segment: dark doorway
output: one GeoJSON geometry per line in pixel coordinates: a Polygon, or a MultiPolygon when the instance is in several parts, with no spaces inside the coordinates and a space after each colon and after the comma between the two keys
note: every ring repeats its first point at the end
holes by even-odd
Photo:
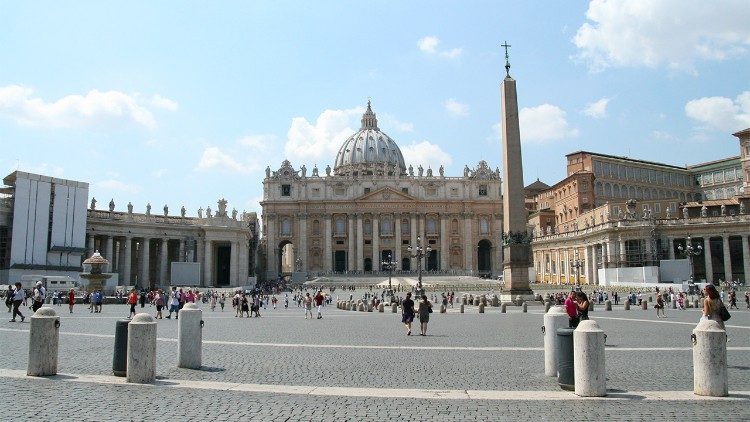
{"type": "Polygon", "coordinates": [[[334,271],[338,272],[342,272],[346,271],[347,260],[346,251],[334,251],[334,271]]]}
{"type": "Polygon", "coordinates": [[[225,286],[229,285],[230,277],[231,253],[231,246],[218,246],[216,249],[216,259],[215,263],[216,267],[215,271],[216,273],[216,286],[225,286]]]}
{"type": "Polygon", "coordinates": [[[478,270],[481,275],[491,274],[492,269],[491,254],[491,250],[492,246],[491,242],[485,239],[486,240],[481,240],[478,244],[477,256],[478,270]]]}
{"type": "Polygon", "coordinates": [[[407,257],[402,259],[402,263],[401,268],[403,271],[411,271],[411,270],[410,266],[411,262],[410,258],[407,257]]]}
{"type": "Polygon", "coordinates": [[[392,260],[393,259],[393,255],[391,250],[385,250],[381,251],[381,263],[379,264],[380,270],[385,270],[385,269],[382,265],[383,262],[387,262],[392,260]]]}
{"type": "Polygon", "coordinates": [[[435,271],[439,269],[439,253],[438,251],[433,249],[429,253],[426,258],[426,270],[429,271],[435,271]]]}
{"type": "Polygon", "coordinates": [[[373,271],[372,260],[371,258],[365,258],[364,261],[364,271],[373,271]]]}

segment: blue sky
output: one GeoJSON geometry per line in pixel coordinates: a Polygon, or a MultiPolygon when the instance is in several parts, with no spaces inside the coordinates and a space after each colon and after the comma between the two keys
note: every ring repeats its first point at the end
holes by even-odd
{"type": "Polygon", "coordinates": [[[443,164],[449,176],[462,174],[463,167],[485,159],[493,168],[502,165],[499,135],[499,85],[504,75],[503,40],[511,44],[511,73],[518,84],[526,184],[538,178],[551,185],[565,176],[565,154],[582,149],[679,165],[694,164],[739,154],[738,144],[731,133],[750,126],[750,5],[747,1],[650,0],[573,2],[479,1],[384,1],[122,2],[0,2],[0,132],[0,169],[7,174],[17,169],[88,182],[102,209],[112,197],[121,211],[130,200],[141,213],[148,202],[158,211],[167,203],[174,214],[184,204],[190,216],[225,196],[231,208],[258,212],[265,166],[277,169],[285,158],[295,166],[332,165],[339,146],[356,128],[369,96],[379,119],[379,126],[399,144],[408,163],[435,169],[443,164]]]}

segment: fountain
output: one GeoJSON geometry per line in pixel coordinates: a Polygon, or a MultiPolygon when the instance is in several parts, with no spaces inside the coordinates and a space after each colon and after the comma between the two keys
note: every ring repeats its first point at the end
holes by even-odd
{"type": "Polygon", "coordinates": [[[100,255],[99,251],[95,251],[95,253],[89,258],[83,261],[84,271],[88,265],[90,271],[79,274],[81,278],[88,280],[87,287],[87,291],[91,292],[102,289],[102,282],[112,277],[112,274],[105,274],[104,271],[105,267],[109,265],[109,261],[100,255]]]}

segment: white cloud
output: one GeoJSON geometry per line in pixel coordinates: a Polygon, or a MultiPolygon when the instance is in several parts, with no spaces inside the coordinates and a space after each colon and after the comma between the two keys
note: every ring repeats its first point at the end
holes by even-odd
{"type": "Polygon", "coordinates": [[[451,165],[453,161],[451,156],[440,148],[441,147],[428,141],[423,141],[400,147],[407,167],[411,165],[415,168],[422,165],[425,170],[429,167],[433,169],[437,175],[437,169],[442,165],[447,166],[451,165]]]}
{"type": "Polygon", "coordinates": [[[413,132],[414,128],[413,124],[409,122],[402,122],[393,116],[387,113],[383,113],[378,115],[379,127],[383,128],[387,132],[391,129],[395,130],[399,132],[413,132]]]}
{"type": "Polygon", "coordinates": [[[439,38],[432,36],[427,36],[418,40],[417,45],[420,50],[425,53],[431,55],[435,55],[446,58],[450,59],[454,59],[460,57],[462,53],[462,48],[454,48],[447,50],[438,50],[438,46],[440,42],[439,38]]]}
{"type": "Polygon", "coordinates": [[[455,116],[469,116],[469,105],[461,103],[452,98],[449,99],[444,102],[444,107],[446,111],[455,116]]]}
{"type": "MultiPolygon", "coordinates": [[[[28,166],[22,164],[24,163],[19,163],[19,170],[31,173],[54,177],[62,177],[64,173],[64,169],[61,167],[55,165],[51,165],[47,163],[42,163],[34,165],[28,166]]],[[[15,167],[12,171],[16,171],[15,167]]]]}
{"type": "Polygon", "coordinates": [[[722,60],[746,54],[750,43],[750,9],[746,0],[717,0],[713,1],[697,0],[592,0],[586,13],[588,21],[579,28],[573,40],[579,51],[578,58],[583,59],[595,71],[609,67],[644,66],[652,68],[665,65],[671,68],[692,71],[694,62],[698,60],[722,60]]]}
{"type": "Polygon", "coordinates": [[[569,127],[566,117],[566,112],[560,108],[556,106],[548,104],[543,104],[536,107],[522,108],[519,113],[520,133],[522,142],[540,142],[563,139],[577,136],[578,130],[569,127]]]}
{"type": "Polygon", "coordinates": [[[95,186],[104,190],[111,191],[113,190],[135,194],[139,192],[139,187],[132,184],[128,184],[118,180],[111,179],[104,180],[95,182],[95,186]]]}
{"type": "Polygon", "coordinates": [[[734,99],[723,97],[706,97],[689,101],[685,106],[685,111],[688,117],[706,125],[710,128],[730,133],[739,130],[750,127],[750,91],[745,91],[739,95],[734,99]]]}
{"type": "Polygon", "coordinates": [[[152,96],[151,101],[150,100],[152,106],[163,109],[170,111],[176,111],[178,108],[178,104],[174,101],[157,94],[157,95],[152,96]]]}
{"type": "Polygon", "coordinates": [[[584,114],[590,117],[597,119],[601,119],[607,117],[607,107],[610,99],[606,98],[603,98],[595,102],[588,104],[583,111],[584,114]]]}
{"type": "Polygon", "coordinates": [[[292,119],[291,126],[287,134],[287,140],[284,146],[284,156],[296,166],[300,163],[312,163],[318,160],[329,160],[336,155],[343,142],[355,131],[353,127],[359,127],[358,122],[365,110],[362,106],[351,109],[342,110],[334,109],[326,109],[318,117],[315,122],[311,124],[305,117],[296,117],[292,119]]]}
{"type": "Polygon", "coordinates": [[[268,163],[269,155],[273,149],[273,143],[275,139],[274,135],[261,134],[259,135],[248,135],[238,139],[235,143],[239,147],[232,147],[224,149],[214,146],[210,146],[205,148],[196,168],[203,171],[216,170],[232,173],[249,174],[260,170],[268,163]]]}
{"type": "Polygon", "coordinates": [[[676,140],[675,136],[674,136],[668,132],[659,130],[655,130],[651,132],[652,139],[653,138],[660,141],[671,141],[676,140]]]}
{"type": "Polygon", "coordinates": [[[141,101],[138,95],[129,95],[119,91],[104,91],[93,90],[83,95],[75,94],[66,96],[52,102],[48,102],[34,95],[33,89],[16,85],[0,86],[0,116],[7,117],[22,125],[72,128],[77,127],[102,126],[134,124],[152,129],[156,127],[156,120],[146,105],[164,108],[176,108],[176,103],[161,96],[156,96],[151,100],[141,101]]]}

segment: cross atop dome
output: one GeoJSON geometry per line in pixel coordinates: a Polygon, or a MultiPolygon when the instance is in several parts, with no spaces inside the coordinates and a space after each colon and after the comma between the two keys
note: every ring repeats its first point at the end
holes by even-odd
{"type": "Polygon", "coordinates": [[[363,115],[361,122],[361,129],[359,130],[372,129],[379,130],[377,124],[377,119],[375,114],[371,108],[371,101],[368,97],[367,109],[363,115]]]}

